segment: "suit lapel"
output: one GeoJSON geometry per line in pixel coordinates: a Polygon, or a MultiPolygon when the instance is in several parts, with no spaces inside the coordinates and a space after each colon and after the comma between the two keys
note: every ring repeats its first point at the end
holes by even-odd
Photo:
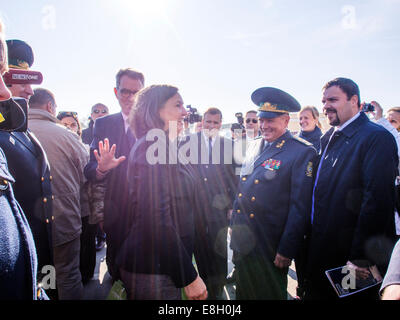
{"type": "Polygon", "coordinates": [[[29,143],[29,140],[27,136],[24,132],[11,132],[10,134],[13,138],[17,140],[22,144],[29,150],[34,154],[36,155],[36,151],[33,144],[29,143]]]}

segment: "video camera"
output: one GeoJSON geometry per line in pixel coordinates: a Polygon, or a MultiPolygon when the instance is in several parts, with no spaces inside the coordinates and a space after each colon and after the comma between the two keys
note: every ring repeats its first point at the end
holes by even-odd
{"type": "Polygon", "coordinates": [[[9,71],[3,75],[3,79],[6,85],[10,86],[14,84],[41,84],[43,80],[42,72],[20,69],[9,69],[9,71]]]}
{"type": "Polygon", "coordinates": [[[242,127],[244,128],[243,124],[244,122],[243,114],[241,112],[237,112],[235,115],[235,118],[236,116],[238,122],[241,126],[242,127]]]}
{"type": "Polygon", "coordinates": [[[186,106],[186,107],[188,110],[188,114],[185,118],[184,121],[186,121],[190,124],[195,124],[193,123],[201,122],[202,120],[202,116],[198,113],[196,108],[192,108],[191,105],[186,106]]]}

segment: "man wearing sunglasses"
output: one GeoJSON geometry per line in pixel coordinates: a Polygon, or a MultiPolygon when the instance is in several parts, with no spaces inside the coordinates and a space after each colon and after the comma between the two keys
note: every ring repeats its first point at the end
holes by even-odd
{"type": "Polygon", "coordinates": [[[122,232],[125,221],[124,216],[128,209],[128,188],[126,179],[127,165],[126,160],[135,141],[135,139],[129,127],[128,118],[130,111],[133,106],[136,93],[144,87],[144,77],[142,73],[129,68],[119,70],[116,76],[116,85],[114,92],[121,108],[121,112],[103,117],[99,118],[95,121],[93,133],[93,140],[90,147],[90,160],[84,172],[88,180],[93,182],[102,181],[105,185],[104,210],[104,219],[101,223],[107,236],[107,253],[106,255],[108,270],[114,281],[119,277],[115,271],[114,264],[117,252],[121,242],[122,232]]]}
{"type": "Polygon", "coordinates": [[[246,136],[248,140],[251,140],[259,136],[259,123],[257,115],[257,111],[253,110],[251,110],[247,112],[245,116],[245,120],[246,136]]]}
{"type": "Polygon", "coordinates": [[[96,119],[103,117],[109,114],[109,110],[107,106],[103,104],[99,103],[96,103],[91,109],[91,113],[90,120],[88,128],[84,129],[82,132],[82,143],[90,145],[93,139],[93,130],[96,119]]]}

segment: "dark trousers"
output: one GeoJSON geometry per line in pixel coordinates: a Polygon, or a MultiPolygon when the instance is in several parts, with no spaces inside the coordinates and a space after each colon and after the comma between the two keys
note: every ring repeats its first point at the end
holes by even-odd
{"type": "Polygon", "coordinates": [[[301,299],[305,298],[304,297],[305,287],[305,278],[307,263],[307,258],[309,237],[305,237],[302,242],[300,246],[300,248],[298,256],[294,259],[295,264],[297,280],[298,286],[297,284],[296,292],[297,296],[301,299]]]}
{"type": "Polygon", "coordinates": [[[227,223],[223,221],[221,222],[209,223],[205,226],[196,226],[196,233],[194,253],[200,277],[202,278],[206,285],[208,292],[208,299],[212,300],[221,298],[223,288],[225,284],[227,273],[227,223]]]}
{"type": "Polygon", "coordinates": [[[97,225],[89,224],[89,217],[82,217],[82,231],[80,239],[81,240],[80,261],[80,270],[82,277],[82,282],[86,282],[93,277],[96,264],[96,250],[95,241],[96,231],[97,225]]]}
{"type": "Polygon", "coordinates": [[[269,259],[260,255],[251,254],[245,257],[239,257],[236,254],[235,265],[237,274],[236,275],[236,300],[287,300],[287,276],[288,268],[280,269],[276,267],[269,259]]]}
{"type": "Polygon", "coordinates": [[[119,272],[126,291],[128,300],[181,300],[181,289],[176,287],[170,276],[159,274],[150,274],[132,273],[120,268],[119,272]]]}
{"type": "Polygon", "coordinates": [[[114,282],[120,280],[119,270],[117,266],[116,267],[117,252],[117,248],[120,248],[119,247],[114,240],[113,242],[113,237],[108,233],[106,233],[106,242],[107,246],[106,251],[106,261],[108,272],[112,278],[113,283],[114,282]]]}

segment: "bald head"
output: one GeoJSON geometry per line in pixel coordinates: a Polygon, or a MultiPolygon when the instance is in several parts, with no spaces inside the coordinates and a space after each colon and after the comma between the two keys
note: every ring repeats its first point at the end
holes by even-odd
{"type": "Polygon", "coordinates": [[[29,107],[32,109],[38,109],[45,110],[52,114],[56,117],[56,110],[57,106],[56,104],[54,95],[50,90],[42,88],[38,88],[34,90],[34,94],[30,97],[29,102],[29,107]]]}

